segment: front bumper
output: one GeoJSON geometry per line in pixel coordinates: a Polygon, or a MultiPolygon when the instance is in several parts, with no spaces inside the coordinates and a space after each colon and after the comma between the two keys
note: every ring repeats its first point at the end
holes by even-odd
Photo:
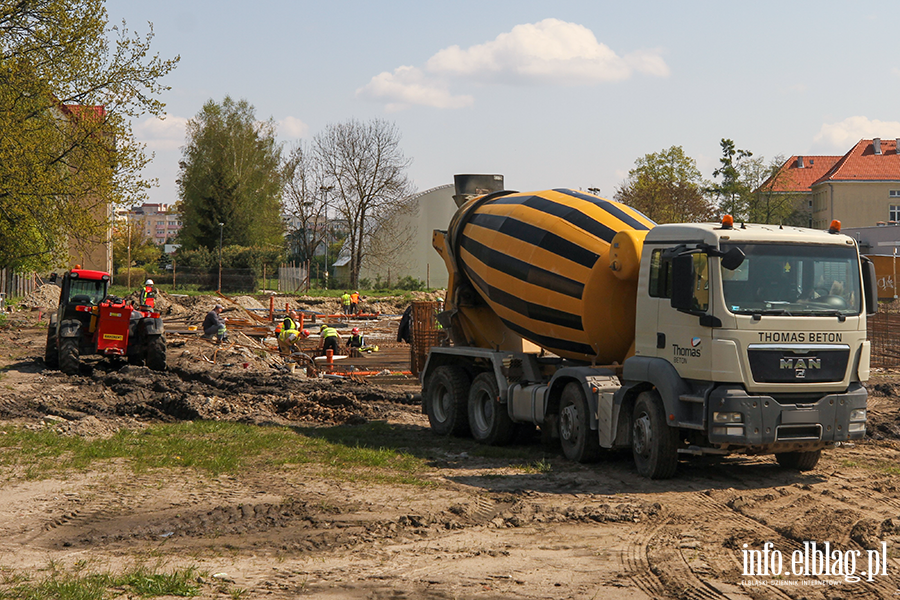
{"type": "Polygon", "coordinates": [[[852,383],[845,393],[825,395],[815,402],[791,403],[783,398],[779,401],[770,396],[748,394],[743,387],[727,385],[718,387],[712,391],[709,398],[707,420],[710,442],[716,445],[751,447],[757,452],[803,450],[814,449],[832,445],[836,442],[863,438],[865,434],[865,421],[850,421],[851,411],[866,408],[867,390],[858,383],[852,383]],[[742,416],[740,422],[716,423],[714,413],[738,413],[742,416]]]}

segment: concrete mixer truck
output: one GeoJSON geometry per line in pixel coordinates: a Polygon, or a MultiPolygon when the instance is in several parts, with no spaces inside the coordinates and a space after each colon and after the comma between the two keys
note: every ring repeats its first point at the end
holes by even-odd
{"type": "Polygon", "coordinates": [[[727,216],[719,223],[656,224],[631,207],[568,188],[526,193],[502,191],[502,176],[492,176],[500,191],[464,189],[480,176],[457,176],[457,210],[446,231],[434,231],[433,245],[445,262],[450,276],[444,309],[437,317],[447,335],[445,344],[431,348],[421,374],[423,410],[436,434],[471,434],[478,443],[507,444],[521,424],[537,424],[543,436],[557,438],[566,457],[583,463],[598,459],[603,449],[631,449],[638,473],[655,480],[674,476],[680,458],[708,454],[773,454],[781,466],[797,470],[813,469],[823,448],[865,436],[870,347],[866,337],[866,316],[878,310],[874,267],[859,255],[855,240],[840,233],[838,221],[827,231],[774,225],[736,224],[727,216]]]}

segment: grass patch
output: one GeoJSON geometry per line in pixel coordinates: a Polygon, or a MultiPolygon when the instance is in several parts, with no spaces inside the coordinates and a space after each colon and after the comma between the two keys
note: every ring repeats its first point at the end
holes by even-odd
{"type": "Polygon", "coordinates": [[[849,468],[861,468],[874,471],[885,474],[894,475],[900,475],[900,466],[888,461],[868,461],[864,462],[853,460],[843,460],[841,466],[849,468]]]}
{"type": "Polygon", "coordinates": [[[43,479],[67,472],[100,468],[105,461],[122,460],[136,473],[153,469],[194,469],[214,476],[278,468],[293,464],[319,464],[328,475],[355,480],[428,485],[420,476],[427,468],[426,461],[407,451],[384,447],[385,440],[392,440],[391,428],[383,424],[372,432],[349,427],[320,430],[298,430],[223,422],[197,421],[152,426],[142,431],[120,431],[110,438],[93,440],[63,435],[50,427],[37,431],[13,427],[0,428],[0,467],[21,469],[28,479],[43,479]],[[374,443],[377,436],[381,444],[374,443]]]}
{"type": "Polygon", "coordinates": [[[33,600],[98,600],[132,594],[146,598],[165,596],[190,597],[199,595],[200,587],[196,580],[199,572],[193,568],[164,572],[139,566],[120,574],[104,573],[84,573],[82,568],[67,570],[51,565],[47,574],[39,578],[19,573],[4,573],[0,586],[0,599],[33,600]]]}

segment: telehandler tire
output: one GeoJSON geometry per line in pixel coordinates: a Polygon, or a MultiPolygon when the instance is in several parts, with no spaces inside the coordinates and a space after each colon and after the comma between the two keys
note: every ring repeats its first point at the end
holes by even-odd
{"type": "Polygon", "coordinates": [[[775,454],[776,460],[780,466],[786,469],[801,471],[806,471],[814,469],[818,462],[821,454],[821,450],[813,451],[800,451],[780,453],[775,454]]]}
{"type": "Polygon", "coordinates": [[[677,450],[680,436],[677,428],[669,427],[665,419],[665,413],[662,401],[657,391],[651,390],[639,393],[634,407],[632,425],[632,453],[637,470],[640,475],[652,479],[669,479],[676,473],[678,458],[677,450]]]}
{"type": "Polygon", "coordinates": [[[423,397],[431,428],[436,434],[444,436],[448,435],[463,436],[467,435],[469,431],[467,400],[470,381],[469,375],[462,367],[446,365],[435,369],[426,382],[423,397]]]}
{"type": "Polygon", "coordinates": [[[56,328],[52,322],[48,328],[48,332],[44,360],[46,366],[51,369],[59,369],[59,349],[57,345],[56,334],[56,328]]]}
{"type": "Polygon", "coordinates": [[[566,457],[570,460],[581,463],[597,462],[601,453],[598,432],[590,429],[590,416],[587,402],[580,384],[576,382],[566,384],[561,397],[558,424],[560,444],[566,457]]]}
{"type": "Polygon", "coordinates": [[[480,373],[473,381],[468,396],[468,417],[470,429],[474,439],[481,443],[498,446],[508,444],[512,439],[515,433],[515,425],[509,416],[506,405],[498,402],[499,391],[497,381],[493,372],[480,373]]]}
{"type": "Polygon", "coordinates": [[[79,342],[78,338],[67,337],[62,339],[59,345],[59,367],[62,372],[68,375],[74,375],[79,373],[81,362],[80,357],[79,342]]]}
{"type": "Polygon", "coordinates": [[[151,369],[157,371],[165,371],[167,367],[167,361],[166,352],[167,348],[166,341],[163,335],[153,335],[147,337],[146,354],[146,365],[151,369]]]}

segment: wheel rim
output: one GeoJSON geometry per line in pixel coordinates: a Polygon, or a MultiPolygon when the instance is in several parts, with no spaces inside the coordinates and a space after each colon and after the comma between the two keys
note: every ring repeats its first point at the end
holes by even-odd
{"type": "Polygon", "coordinates": [[[577,437],[578,412],[574,405],[570,404],[562,409],[560,413],[559,431],[561,439],[567,441],[574,441],[577,437]]]}
{"type": "Polygon", "coordinates": [[[478,394],[475,416],[475,422],[477,429],[481,432],[485,433],[490,429],[490,425],[493,420],[493,405],[490,394],[482,392],[478,394]]]}
{"type": "Polygon", "coordinates": [[[651,422],[648,414],[645,412],[639,415],[634,421],[633,428],[633,449],[635,453],[642,456],[646,456],[649,452],[650,445],[652,437],[651,434],[651,422]]]}
{"type": "Polygon", "coordinates": [[[450,391],[446,388],[442,387],[438,390],[437,401],[433,404],[433,408],[436,419],[441,422],[445,421],[450,410],[451,396],[450,391]]]}

